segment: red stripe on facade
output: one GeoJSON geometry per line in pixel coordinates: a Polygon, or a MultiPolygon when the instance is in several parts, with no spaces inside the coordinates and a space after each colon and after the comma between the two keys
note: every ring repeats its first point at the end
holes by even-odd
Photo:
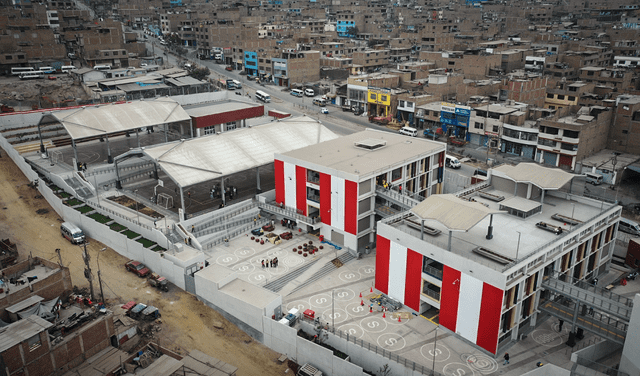
{"type": "Polygon", "coordinates": [[[450,330],[454,332],[456,331],[460,289],[460,284],[461,272],[444,265],[443,272],[440,307],[439,323],[450,330]]]}
{"type": "Polygon", "coordinates": [[[477,340],[477,345],[494,354],[496,353],[497,349],[500,322],[504,292],[500,289],[486,283],[483,284],[482,298],[480,310],[477,340]]]}
{"type": "Polygon", "coordinates": [[[276,202],[282,204],[283,204],[285,199],[284,171],[284,162],[279,160],[274,160],[274,172],[275,180],[276,202]]]}
{"type": "Polygon", "coordinates": [[[298,210],[302,211],[302,214],[306,216],[307,214],[307,202],[306,197],[307,199],[306,184],[306,169],[300,166],[296,166],[296,206],[298,210]]]}
{"type": "Polygon", "coordinates": [[[406,272],[405,287],[404,304],[416,311],[420,312],[421,277],[422,269],[423,255],[410,249],[407,249],[407,259],[406,272]]]}
{"type": "Polygon", "coordinates": [[[375,283],[375,288],[385,294],[388,294],[389,276],[390,248],[390,240],[378,235],[377,235],[376,258],[375,283]]]}
{"type": "Polygon", "coordinates": [[[445,152],[442,152],[438,154],[438,159],[439,167],[443,167],[445,162],[445,152]]]}
{"type": "Polygon", "coordinates": [[[344,218],[344,230],[349,233],[356,235],[357,233],[357,216],[358,194],[358,185],[356,182],[345,180],[345,201],[344,205],[345,209],[344,218]]]}
{"type": "Polygon", "coordinates": [[[322,173],[320,173],[320,214],[322,223],[329,225],[331,225],[331,175],[322,173]]]}

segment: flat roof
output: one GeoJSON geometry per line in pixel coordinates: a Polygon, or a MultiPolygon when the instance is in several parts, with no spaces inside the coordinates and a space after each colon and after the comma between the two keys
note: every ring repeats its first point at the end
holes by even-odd
{"type": "Polygon", "coordinates": [[[1,328],[0,329],[0,353],[1,353],[22,342],[53,326],[53,324],[35,315],[33,315],[1,328]]]}
{"type": "Polygon", "coordinates": [[[554,190],[559,189],[569,182],[575,175],[559,169],[546,167],[540,165],[536,163],[520,163],[516,166],[506,165],[502,165],[496,168],[492,169],[493,173],[499,176],[504,176],[519,183],[531,183],[543,189],[554,190]]]}
{"type": "Polygon", "coordinates": [[[220,291],[224,292],[248,304],[261,308],[265,308],[281,295],[270,291],[246,281],[240,279],[236,279],[221,287],[220,291]]]}
{"type": "Polygon", "coordinates": [[[381,170],[388,166],[392,166],[405,161],[411,157],[422,155],[429,155],[439,151],[445,151],[445,144],[421,138],[405,136],[401,134],[369,129],[363,131],[285,153],[282,155],[355,175],[365,176],[381,170]],[[368,143],[372,140],[386,141],[386,146],[371,150],[355,146],[355,144],[366,140],[368,143]]]}
{"type": "Polygon", "coordinates": [[[236,272],[231,269],[216,263],[211,263],[210,265],[204,268],[198,272],[198,276],[207,280],[214,283],[218,284],[226,278],[232,275],[236,272]]]}
{"type": "Polygon", "coordinates": [[[6,308],[6,311],[10,313],[15,313],[19,312],[44,300],[45,299],[37,295],[34,295],[19,302],[11,306],[6,308]]]}
{"type": "Polygon", "coordinates": [[[171,178],[175,182],[182,187],[189,186],[272,163],[276,153],[283,153],[317,143],[332,140],[338,137],[318,121],[309,117],[304,116],[295,118],[288,118],[249,128],[242,128],[213,135],[177,141],[156,146],[147,147],[142,151],[154,160],[171,178]]]}
{"type": "Polygon", "coordinates": [[[61,123],[72,139],[76,140],[96,136],[104,136],[112,133],[130,130],[143,127],[175,122],[189,120],[189,116],[176,100],[166,97],[162,97],[154,100],[137,101],[118,104],[110,104],[99,106],[82,107],[69,110],[51,112],[51,116],[61,123]]]}
{"type": "Polygon", "coordinates": [[[169,376],[180,369],[183,365],[182,362],[167,355],[163,355],[157,359],[146,368],[141,371],[136,372],[136,375],[143,376],[169,376]]]}
{"type": "Polygon", "coordinates": [[[428,220],[426,219],[434,220],[445,226],[447,230],[456,231],[467,231],[473,227],[484,218],[489,215],[501,213],[501,211],[488,208],[480,203],[464,200],[452,194],[440,194],[438,195],[431,195],[410,210],[414,214],[421,219],[428,220]]]}
{"type": "Polygon", "coordinates": [[[541,206],[541,202],[531,200],[521,197],[512,197],[500,202],[500,205],[510,208],[516,209],[523,212],[529,212],[541,206]]]}
{"type": "Polygon", "coordinates": [[[233,111],[259,107],[263,105],[235,101],[231,100],[228,101],[224,101],[212,103],[206,103],[194,105],[188,105],[184,106],[185,111],[192,117],[199,117],[220,114],[233,111]]]}

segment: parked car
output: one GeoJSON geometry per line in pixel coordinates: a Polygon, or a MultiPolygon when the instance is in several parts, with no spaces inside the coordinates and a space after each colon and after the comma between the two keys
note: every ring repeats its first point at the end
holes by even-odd
{"type": "Polygon", "coordinates": [[[441,136],[440,135],[432,130],[431,129],[427,129],[425,130],[424,130],[423,134],[426,138],[437,139],[441,136]]]}
{"type": "Polygon", "coordinates": [[[148,275],[150,271],[145,265],[140,262],[136,261],[130,261],[125,264],[126,269],[134,273],[140,277],[144,277],[148,275]]]}
{"type": "Polygon", "coordinates": [[[168,291],[168,286],[167,282],[168,282],[165,277],[163,277],[156,273],[151,273],[148,281],[150,285],[164,291],[168,291]]]}
{"type": "Polygon", "coordinates": [[[322,109],[321,107],[321,113],[324,114],[328,114],[329,112],[327,108],[323,107],[322,109]]]}
{"type": "Polygon", "coordinates": [[[229,71],[233,71],[233,70],[232,66],[226,66],[225,70],[229,71]]]}

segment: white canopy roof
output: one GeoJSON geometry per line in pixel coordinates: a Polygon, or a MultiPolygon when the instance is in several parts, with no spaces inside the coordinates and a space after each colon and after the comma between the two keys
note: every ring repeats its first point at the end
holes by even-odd
{"type": "Polygon", "coordinates": [[[514,166],[504,164],[493,169],[493,173],[499,172],[495,175],[505,176],[514,181],[520,183],[531,183],[543,189],[550,190],[556,190],[561,188],[572,179],[575,175],[556,168],[551,168],[542,166],[536,163],[520,163],[514,166]]]}
{"type": "Polygon", "coordinates": [[[316,120],[308,117],[299,117],[248,128],[243,128],[218,134],[174,142],[144,149],[144,153],[150,157],[181,187],[189,186],[274,162],[274,153],[283,153],[339,137],[316,120]]]}
{"type": "Polygon", "coordinates": [[[480,203],[463,200],[452,194],[439,194],[430,196],[410,210],[414,214],[421,219],[432,219],[438,221],[451,231],[467,231],[477,224],[488,215],[502,213],[501,211],[489,209],[480,203]]]}
{"type": "Polygon", "coordinates": [[[149,101],[138,101],[120,104],[114,104],[92,107],[86,107],[54,112],[50,114],[59,121],[74,140],[90,137],[107,135],[112,133],[130,130],[143,127],[188,120],[189,116],[179,103],[170,98],[164,97],[149,101]]]}

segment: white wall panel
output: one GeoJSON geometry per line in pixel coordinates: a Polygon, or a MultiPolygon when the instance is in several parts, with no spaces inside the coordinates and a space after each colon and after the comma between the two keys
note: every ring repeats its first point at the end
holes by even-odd
{"type": "Polygon", "coordinates": [[[294,164],[283,162],[284,177],[285,197],[285,205],[292,208],[297,208],[296,195],[296,169],[294,164]]]}
{"type": "Polygon", "coordinates": [[[331,199],[331,226],[340,230],[344,232],[344,217],[345,185],[345,179],[333,176],[331,176],[331,188],[332,192],[331,199]]]}
{"type": "Polygon", "coordinates": [[[390,245],[389,277],[388,295],[404,303],[404,295],[406,276],[407,248],[391,240],[390,245]]]}
{"type": "Polygon", "coordinates": [[[461,273],[460,290],[456,330],[458,334],[476,344],[478,330],[479,318],[482,296],[483,282],[465,273],[461,273]]]}

